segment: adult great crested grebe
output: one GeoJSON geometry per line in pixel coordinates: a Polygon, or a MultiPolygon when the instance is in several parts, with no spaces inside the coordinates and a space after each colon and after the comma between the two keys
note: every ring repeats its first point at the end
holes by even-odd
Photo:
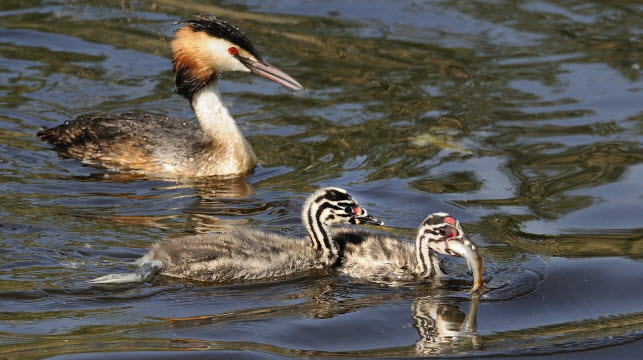
{"type": "Polygon", "coordinates": [[[98,114],[81,116],[58,126],[40,131],[36,136],[51,143],[65,156],[82,159],[85,163],[117,170],[130,170],[145,174],[155,174],[187,177],[221,175],[231,176],[248,174],[256,163],[256,157],[222,100],[217,83],[219,75],[226,71],[252,72],[294,90],[303,90],[302,86],[294,79],[265,61],[242,32],[237,28],[214,16],[196,15],[192,20],[181,21],[186,25],[176,31],[172,45],[176,92],[189,100],[201,127],[188,121],[150,113],[98,114]]]}
{"type": "Polygon", "coordinates": [[[333,232],[333,237],[343,250],[338,265],[339,271],[352,277],[378,281],[399,281],[438,280],[443,274],[435,252],[453,256],[461,256],[465,258],[469,267],[473,271],[474,279],[474,285],[469,292],[483,291],[482,273],[483,261],[474,244],[465,238],[459,221],[445,213],[432,213],[421,224],[418,230],[415,245],[391,237],[387,235],[352,229],[339,229],[333,232]]]}
{"type": "Polygon", "coordinates": [[[142,282],[157,273],[173,277],[212,282],[227,282],[281,277],[335,265],[340,252],[337,244],[331,237],[330,226],[334,224],[363,224],[382,225],[383,222],[367,213],[352,196],[342,189],[327,186],[312,194],[305,203],[302,213],[302,219],[311,243],[297,239],[251,229],[238,228],[227,233],[205,234],[165,239],[154,244],[145,256],[137,260],[141,268],[137,273],[108,275],[89,281],[93,283],[117,283],[142,282]]]}

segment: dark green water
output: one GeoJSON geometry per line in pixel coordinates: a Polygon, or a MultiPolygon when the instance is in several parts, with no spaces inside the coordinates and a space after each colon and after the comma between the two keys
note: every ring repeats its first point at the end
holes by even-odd
{"type": "Polygon", "coordinates": [[[355,357],[500,356],[511,359],[533,354],[546,359],[638,358],[643,350],[643,157],[642,6],[638,2],[502,1],[323,1],[72,1],[2,0],[0,8],[0,359],[209,358],[355,357]],[[466,292],[471,280],[462,261],[444,259],[452,274],[441,289],[415,285],[397,287],[358,281],[331,274],[274,282],[224,286],[202,286],[163,278],[143,285],[91,286],[85,281],[109,273],[131,271],[133,261],[154,241],[164,237],[221,230],[233,224],[302,236],[298,211],[309,192],[325,184],[345,187],[388,226],[382,229],[412,239],[416,227],[429,211],[447,211],[461,220],[470,239],[481,247],[489,292],[475,303],[466,292]],[[168,46],[176,21],[197,12],[221,15],[241,27],[265,57],[302,83],[308,91],[294,94],[274,83],[244,74],[226,74],[220,88],[262,164],[246,182],[206,180],[179,183],[106,172],[60,156],[33,136],[39,130],[86,113],[141,110],[193,119],[189,105],[173,92],[168,46]],[[477,327],[445,336],[442,328],[456,329],[475,318],[477,327]]]}

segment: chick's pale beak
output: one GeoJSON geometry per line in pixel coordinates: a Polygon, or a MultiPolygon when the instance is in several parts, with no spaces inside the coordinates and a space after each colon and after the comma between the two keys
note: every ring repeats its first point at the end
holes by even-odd
{"type": "Polygon", "coordinates": [[[255,61],[239,56],[238,59],[252,72],[258,75],[268,79],[276,82],[284,86],[293,90],[304,90],[303,86],[294,79],[282,71],[266,62],[263,63],[255,61]]]}

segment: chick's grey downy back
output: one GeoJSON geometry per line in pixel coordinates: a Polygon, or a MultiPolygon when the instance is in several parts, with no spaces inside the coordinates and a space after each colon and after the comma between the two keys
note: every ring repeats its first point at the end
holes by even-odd
{"type": "Polygon", "coordinates": [[[225,233],[197,235],[166,239],[153,245],[149,252],[140,260],[144,262],[158,260],[163,262],[163,275],[212,282],[225,282],[237,280],[252,280],[264,278],[280,277],[309,270],[324,268],[324,263],[321,258],[305,239],[292,239],[277,234],[242,228],[237,228],[225,233]]]}
{"type": "Polygon", "coordinates": [[[416,265],[415,247],[412,243],[401,241],[387,234],[377,233],[354,229],[340,228],[333,231],[333,237],[338,243],[342,250],[338,267],[340,272],[355,278],[383,281],[410,281],[420,279],[420,272],[416,265]]]}

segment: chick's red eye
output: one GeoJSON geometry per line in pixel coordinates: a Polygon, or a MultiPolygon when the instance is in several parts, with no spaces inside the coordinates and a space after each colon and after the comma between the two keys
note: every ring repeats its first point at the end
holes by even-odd
{"type": "Polygon", "coordinates": [[[228,50],[229,54],[233,55],[237,55],[238,53],[238,49],[235,47],[230,47],[228,50]]]}
{"type": "Polygon", "coordinates": [[[445,236],[448,238],[452,238],[460,236],[459,235],[459,231],[455,228],[451,227],[447,227],[445,228],[441,228],[439,231],[440,235],[445,236]]]}

